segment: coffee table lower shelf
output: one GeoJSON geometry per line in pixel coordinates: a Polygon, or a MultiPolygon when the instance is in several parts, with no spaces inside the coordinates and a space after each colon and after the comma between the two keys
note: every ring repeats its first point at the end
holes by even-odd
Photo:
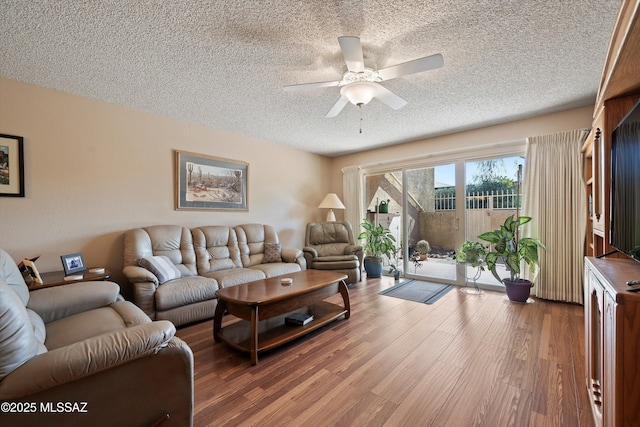
{"type": "MultiPolygon", "coordinates": [[[[309,306],[304,310],[295,310],[314,315],[314,320],[307,324],[299,326],[286,324],[284,319],[288,313],[258,322],[258,341],[257,352],[269,350],[307,334],[337,319],[342,315],[346,316],[348,312],[344,307],[324,301],[309,306]]],[[[219,330],[218,338],[237,350],[251,353],[251,329],[249,321],[240,320],[219,330]]]]}

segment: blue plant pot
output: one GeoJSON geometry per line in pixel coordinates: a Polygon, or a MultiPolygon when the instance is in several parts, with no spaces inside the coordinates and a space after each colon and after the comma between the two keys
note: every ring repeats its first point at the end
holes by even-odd
{"type": "Polygon", "coordinates": [[[381,260],[378,258],[369,256],[364,258],[364,267],[368,278],[379,278],[382,276],[382,272],[383,268],[381,260]]]}

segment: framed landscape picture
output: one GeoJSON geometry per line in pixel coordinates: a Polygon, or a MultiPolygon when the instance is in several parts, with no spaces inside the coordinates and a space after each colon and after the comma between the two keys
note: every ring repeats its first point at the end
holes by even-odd
{"type": "Polygon", "coordinates": [[[23,138],[19,136],[0,134],[0,196],[11,197],[25,197],[24,180],[24,165],[23,138]]]}
{"type": "Polygon", "coordinates": [[[248,191],[247,187],[248,181],[248,163],[216,157],[180,151],[176,151],[176,166],[175,170],[176,176],[176,209],[189,209],[248,210],[248,191]]]}

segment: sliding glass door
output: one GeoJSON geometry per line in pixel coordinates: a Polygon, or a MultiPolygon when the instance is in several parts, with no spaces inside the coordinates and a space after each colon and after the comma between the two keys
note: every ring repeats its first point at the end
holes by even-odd
{"type": "MultiPolygon", "coordinates": [[[[518,156],[510,156],[497,158],[469,161],[465,162],[465,195],[466,199],[465,214],[465,240],[479,241],[477,236],[487,231],[498,230],[508,216],[517,214],[521,208],[522,198],[522,188],[518,180],[518,169],[524,166],[524,157],[518,156]]],[[[475,280],[478,285],[485,288],[503,288],[502,284],[498,282],[488,270],[478,271],[467,264],[464,271],[467,281],[475,280]]],[[[508,275],[504,263],[499,262],[496,270],[501,278],[508,275]]]]}
{"type": "Polygon", "coordinates": [[[519,156],[503,156],[503,157],[475,160],[459,159],[455,161],[430,164],[424,166],[399,169],[375,174],[366,174],[365,189],[367,216],[370,220],[389,228],[396,238],[399,249],[397,255],[385,263],[399,266],[406,277],[452,284],[473,284],[474,278],[479,286],[491,289],[502,288],[488,270],[476,277],[477,271],[470,266],[456,262],[456,252],[466,240],[478,240],[477,236],[483,232],[498,229],[503,220],[521,207],[522,196],[517,193],[517,168],[524,164],[524,158],[519,156]]]}
{"type": "Polygon", "coordinates": [[[405,270],[408,276],[432,279],[442,282],[457,283],[456,265],[453,256],[459,240],[457,235],[459,230],[460,206],[456,202],[456,164],[451,163],[411,169],[405,170],[405,184],[406,206],[405,217],[416,225],[407,231],[408,263],[405,270]]]}

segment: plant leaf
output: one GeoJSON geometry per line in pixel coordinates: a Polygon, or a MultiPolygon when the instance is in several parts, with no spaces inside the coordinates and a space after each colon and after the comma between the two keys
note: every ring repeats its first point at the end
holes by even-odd
{"type": "Polygon", "coordinates": [[[490,232],[486,232],[478,236],[479,239],[487,241],[494,244],[498,242],[500,239],[500,237],[498,233],[492,231],[490,232]]]}

